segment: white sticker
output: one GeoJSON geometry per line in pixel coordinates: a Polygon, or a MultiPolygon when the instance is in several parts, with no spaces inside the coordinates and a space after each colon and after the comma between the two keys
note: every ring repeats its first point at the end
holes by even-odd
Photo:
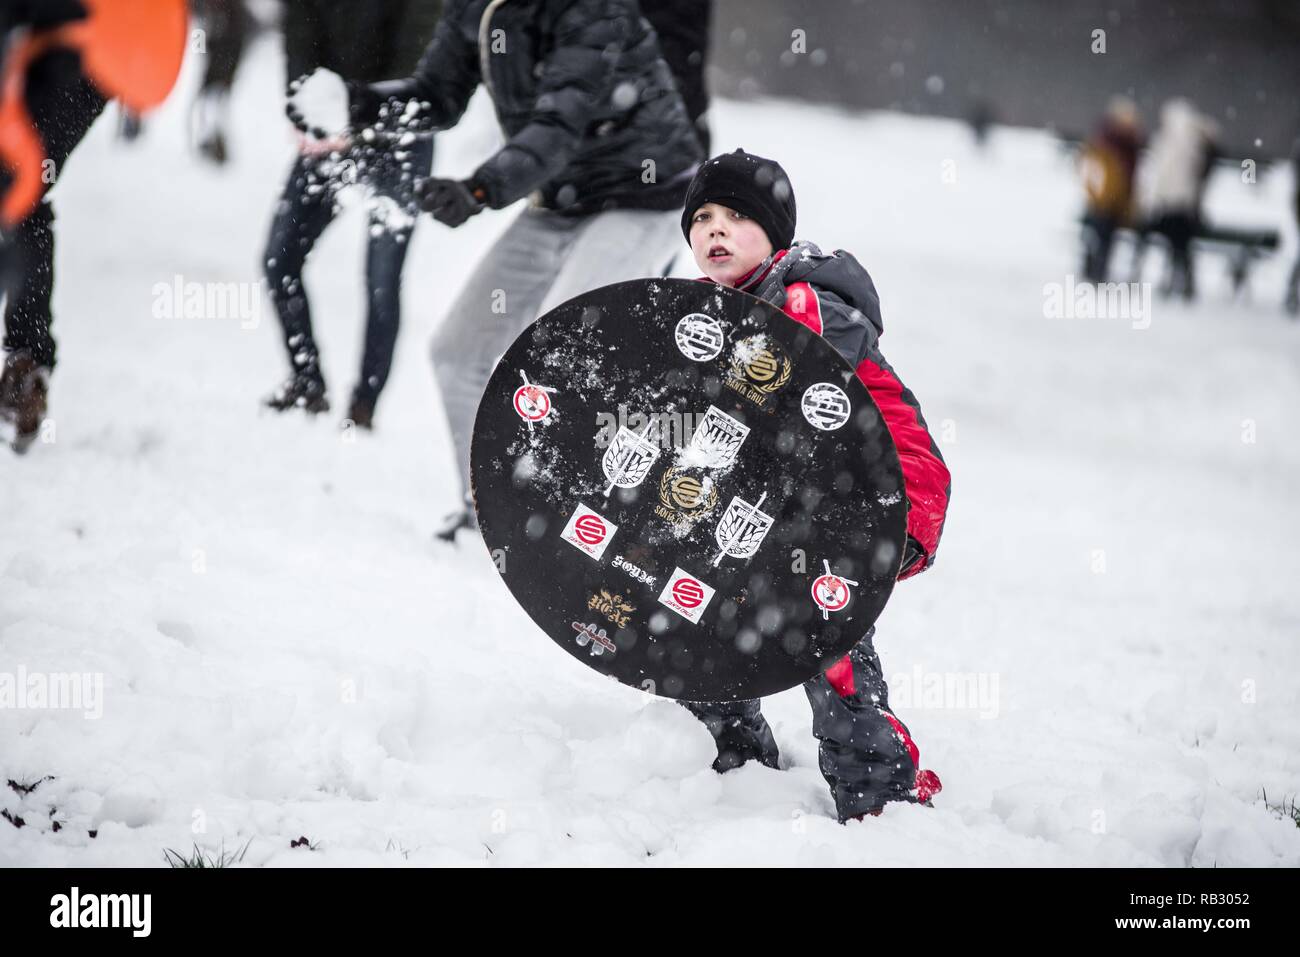
{"type": "Polygon", "coordinates": [[[739,451],[750,431],[749,427],[714,406],[710,406],[703,418],[696,427],[680,464],[712,468],[726,468],[734,463],[739,451]]]}
{"type": "Polygon", "coordinates": [[[694,313],[684,316],[678,323],[675,330],[675,341],[682,354],[692,361],[701,362],[712,360],[719,355],[723,347],[725,338],[722,327],[718,321],[703,313],[694,313]]]}
{"type": "Polygon", "coordinates": [[[844,390],[829,382],[811,384],[803,394],[801,406],[804,417],[811,425],[820,430],[831,431],[839,429],[848,421],[851,410],[850,400],[844,390]]]}
{"type": "Polygon", "coordinates": [[[694,624],[698,624],[703,613],[706,610],[716,590],[677,566],[659,597],[659,602],[694,624]]]}
{"type": "Polygon", "coordinates": [[[602,458],[602,470],[610,483],[605,492],[607,498],[614,487],[627,488],[636,487],[644,481],[661,452],[657,443],[646,438],[651,426],[647,425],[640,434],[622,426],[602,458]]]}
{"type": "Polygon", "coordinates": [[[618,527],[593,510],[580,503],[564,528],[561,537],[566,541],[594,559],[600,559],[618,527]]]}
{"type": "Polygon", "coordinates": [[[757,502],[752,504],[737,496],[733,498],[715,530],[715,538],[721,550],[712,564],[716,567],[724,555],[741,559],[749,559],[755,554],[774,522],[774,518],[759,509],[766,497],[765,491],[757,502]]]}

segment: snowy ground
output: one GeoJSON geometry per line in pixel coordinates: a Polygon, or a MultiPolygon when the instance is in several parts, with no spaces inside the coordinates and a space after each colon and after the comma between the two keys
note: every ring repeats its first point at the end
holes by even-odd
{"type": "MultiPolygon", "coordinates": [[[[26,796],[0,788],[0,807],[28,823],[19,830],[0,820],[0,865],[162,864],[164,848],[248,848],[245,864],[793,864],[1300,865],[1300,829],[1264,807],[1300,793],[1300,604],[1297,600],[1300,328],[1277,308],[1296,237],[1254,280],[1255,300],[1230,301],[1218,263],[1205,262],[1204,299],[1193,308],[1156,301],[1150,321],[1044,318],[1044,287],[1075,271],[1076,187],[1070,162],[1044,134],[1001,130],[981,155],[957,124],[773,104],[717,104],[715,143],[782,158],[797,185],[802,237],[858,253],[883,291],[886,354],[920,398],[955,476],[951,512],[938,566],[900,587],[880,623],[878,645],[898,709],[945,786],[933,810],[904,805],[847,828],[834,823],[801,690],[774,697],[765,706],[789,768],[713,774],[708,733],[678,706],[597,678],[561,653],[514,607],[485,553],[435,547],[429,531],[454,502],[447,442],[426,357],[428,340],[464,275],[510,214],[484,214],[457,232],[422,223],[410,259],[399,357],[374,436],[339,433],[336,416],[313,422],[259,413],[258,399],[282,378],[283,356],[270,310],[223,319],[154,318],[156,283],[256,281],[268,215],[293,149],[278,107],[279,51],[264,40],[239,80],[235,165],[222,173],[198,165],[183,147],[184,109],[194,74],[135,147],[118,145],[107,117],[69,165],[59,189],[58,370],[51,402],[56,433],[22,460],[0,454],[0,671],[102,673],[102,718],[72,710],[0,709],[0,780],[43,781],[26,796]],[[975,675],[987,699],[933,698],[933,682],[975,675]],[[289,848],[302,835],[318,849],[289,848]]],[[[335,401],[345,398],[360,345],[362,217],[355,209],[326,236],[308,272],[335,401]]],[[[1210,209],[1239,223],[1285,223],[1285,174],[1250,186],[1216,180],[1210,209]]],[[[440,140],[439,170],[462,175],[497,142],[488,103],[477,99],[463,128],[440,140]]]]}

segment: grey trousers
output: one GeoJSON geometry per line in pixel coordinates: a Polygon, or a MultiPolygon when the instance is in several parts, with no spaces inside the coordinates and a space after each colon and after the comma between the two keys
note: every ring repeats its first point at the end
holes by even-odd
{"type": "Polygon", "coordinates": [[[528,208],[508,227],[477,266],[436,333],[432,343],[432,362],[455,450],[463,491],[468,494],[470,444],[477,407],[496,362],[523,329],[539,316],[572,297],[601,286],[631,279],[659,276],[684,243],[677,211],[612,210],[581,217],[564,216],[548,210],[528,208]]]}

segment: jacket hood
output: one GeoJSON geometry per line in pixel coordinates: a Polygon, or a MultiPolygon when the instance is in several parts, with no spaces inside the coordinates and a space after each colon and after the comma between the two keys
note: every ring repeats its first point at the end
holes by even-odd
{"type": "Polygon", "coordinates": [[[837,250],[827,256],[817,245],[807,241],[797,241],[774,262],[771,269],[754,285],[744,290],[780,306],[784,303],[786,286],[803,281],[836,296],[875,327],[877,337],[884,332],[878,293],[869,274],[853,255],[843,250],[837,250]]]}

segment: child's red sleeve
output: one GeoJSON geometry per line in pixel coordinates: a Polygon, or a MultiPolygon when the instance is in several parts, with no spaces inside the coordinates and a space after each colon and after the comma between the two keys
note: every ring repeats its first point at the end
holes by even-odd
{"type": "Polygon", "coordinates": [[[907,531],[918,553],[900,571],[899,580],[911,577],[933,564],[943,529],[951,487],[950,474],[913,393],[906,388],[879,350],[879,334],[875,325],[833,293],[804,282],[788,285],[783,311],[825,337],[853,367],[880,410],[897,449],[909,504],[907,531]]]}

